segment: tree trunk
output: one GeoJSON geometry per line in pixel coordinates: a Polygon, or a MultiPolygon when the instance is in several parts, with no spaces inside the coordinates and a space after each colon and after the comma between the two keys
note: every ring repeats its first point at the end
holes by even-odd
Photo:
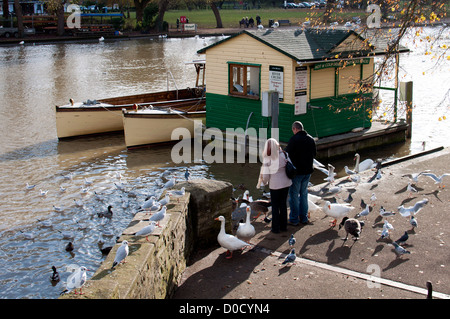
{"type": "Polygon", "coordinates": [[[211,7],[216,19],[216,28],[223,28],[223,26],[221,18],[220,13],[215,3],[216,2],[211,2],[211,7]]]}
{"type": "Polygon", "coordinates": [[[24,31],[23,18],[21,6],[19,2],[19,0],[14,0],[14,6],[17,19],[18,35],[22,39],[24,35],[24,31]]]}
{"type": "Polygon", "coordinates": [[[3,17],[5,20],[9,18],[9,1],[7,0],[3,0],[3,17]]]}
{"type": "Polygon", "coordinates": [[[164,17],[165,11],[167,11],[169,0],[159,0],[158,3],[159,10],[157,19],[156,24],[157,22],[157,30],[159,31],[163,31],[163,27],[164,17]]]}
{"type": "Polygon", "coordinates": [[[137,22],[142,22],[143,20],[143,15],[145,7],[147,6],[150,1],[151,0],[134,0],[134,2],[136,9],[136,18],[137,22]]]}
{"type": "Polygon", "coordinates": [[[60,3],[60,5],[57,10],[57,35],[59,36],[63,36],[65,31],[64,29],[65,25],[64,5],[64,4],[65,3],[60,3]]]}

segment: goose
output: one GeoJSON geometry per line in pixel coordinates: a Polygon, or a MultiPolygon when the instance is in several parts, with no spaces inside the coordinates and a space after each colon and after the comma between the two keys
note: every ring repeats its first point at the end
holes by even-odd
{"type": "Polygon", "coordinates": [[[220,231],[217,237],[218,242],[220,246],[226,249],[227,249],[226,256],[227,260],[228,259],[232,258],[232,254],[234,250],[242,249],[248,246],[249,246],[249,244],[243,241],[232,235],[225,232],[225,218],[224,216],[220,216],[214,219],[217,220],[221,222],[221,226],[220,231]]]}
{"type": "Polygon", "coordinates": [[[86,267],[82,266],[77,269],[68,277],[66,285],[66,290],[65,290],[60,294],[62,295],[69,292],[73,290],[75,294],[78,294],[76,290],[78,287],[79,289],[79,295],[83,294],[82,291],[82,287],[86,282],[87,278],[86,271],[88,270],[86,267]]]}
{"type": "Polygon", "coordinates": [[[50,277],[51,282],[59,282],[60,280],[60,276],[55,266],[52,266],[53,273],[52,274],[50,277]]]}
{"type": "Polygon", "coordinates": [[[354,241],[358,240],[360,236],[360,234],[365,223],[354,218],[349,218],[345,216],[342,221],[339,225],[339,229],[343,226],[346,232],[346,237],[342,239],[342,240],[346,241],[348,237],[349,234],[353,236],[354,241]]]}
{"type": "Polygon", "coordinates": [[[146,236],[146,240],[148,241],[148,237],[156,228],[156,222],[152,221],[151,220],[150,224],[144,227],[138,231],[133,235],[138,236],[146,236]]]}
{"type": "Polygon", "coordinates": [[[353,171],[357,173],[370,169],[374,168],[376,167],[376,163],[371,159],[367,159],[361,162],[360,161],[360,156],[357,152],[354,159],[356,160],[355,167],[353,171]]]}
{"type": "Polygon", "coordinates": [[[126,240],[124,240],[119,248],[117,249],[114,261],[113,262],[111,269],[115,267],[118,264],[122,262],[123,264],[125,261],[125,260],[129,253],[128,241],[126,240]]]}
{"type": "Polygon", "coordinates": [[[240,239],[245,240],[248,242],[254,236],[256,232],[254,227],[250,222],[251,209],[248,205],[246,208],[246,219],[245,223],[239,223],[239,226],[236,232],[236,236],[240,239]]]}
{"type": "Polygon", "coordinates": [[[338,218],[342,218],[348,215],[350,211],[354,209],[354,207],[349,204],[330,203],[330,201],[326,201],[322,209],[325,214],[330,217],[334,218],[330,225],[331,227],[335,227],[338,218]]]}

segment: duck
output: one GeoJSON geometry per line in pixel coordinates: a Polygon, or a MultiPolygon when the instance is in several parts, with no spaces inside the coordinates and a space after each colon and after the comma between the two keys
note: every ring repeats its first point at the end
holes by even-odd
{"type": "Polygon", "coordinates": [[[53,273],[51,274],[50,278],[51,282],[55,282],[55,283],[60,281],[60,276],[55,266],[52,266],[53,273]]]}
{"type": "Polygon", "coordinates": [[[256,233],[254,226],[250,223],[251,208],[248,205],[246,208],[246,219],[245,223],[240,223],[236,232],[236,236],[240,239],[245,240],[248,242],[256,233]]]}
{"type": "Polygon", "coordinates": [[[104,212],[97,213],[98,217],[101,217],[112,218],[113,214],[112,207],[113,206],[109,205],[107,210],[108,211],[104,212]]]}
{"type": "Polygon", "coordinates": [[[232,253],[236,250],[243,249],[248,246],[249,246],[249,244],[242,240],[232,235],[225,232],[225,217],[222,215],[214,219],[221,222],[221,226],[220,231],[217,237],[218,242],[220,246],[226,249],[227,249],[226,256],[227,260],[228,259],[232,258],[232,253]]]}
{"type": "Polygon", "coordinates": [[[370,169],[374,168],[376,167],[376,163],[371,159],[365,159],[364,161],[360,162],[360,155],[357,153],[356,152],[354,159],[356,160],[355,167],[353,171],[357,173],[370,169]]]}
{"type": "Polygon", "coordinates": [[[65,250],[68,252],[70,252],[74,250],[74,246],[72,242],[70,242],[66,245],[65,250]]]}
{"type": "Polygon", "coordinates": [[[339,230],[343,226],[346,232],[346,237],[342,239],[345,241],[349,238],[348,237],[349,234],[353,236],[354,241],[358,240],[360,236],[363,227],[365,223],[354,218],[350,218],[346,216],[345,216],[342,221],[339,225],[339,230]]]}
{"type": "Polygon", "coordinates": [[[350,211],[354,209],[354,207],[347,203],[343,204],[335,203],[331,203],[330,201],[326,201],[322,209],[325,214],[335,219],[330,224],[331,227],[335,227],[338,218],[342,218],[348,215],[350,211]]]}

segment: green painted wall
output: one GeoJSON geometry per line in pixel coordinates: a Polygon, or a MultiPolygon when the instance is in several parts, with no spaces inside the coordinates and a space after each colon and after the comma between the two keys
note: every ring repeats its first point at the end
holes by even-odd
{"type": "MultiPolygon", "coordinates": [[[[298,120],[303,123],[306,131],[314,137],[322,137],[349,132],[353,129],[359,127],[369,128],[371,125],[370,117],[371,105],[370,94],[366,95],[366,102],[359,103],[361,107],[352,107],[353,101],[359,97],[355,94],[336,97],[311,100],[311,105],[318,108],[308,109],[307,114],[294,116],[294,105],[281,103],[279,105],[279,117],[278,121],[280,130],[280,142],[287,142],[292,135],[291,126],[294,121],[298,120]]],[[[257,132],[259,128],[271,128],[271,119],[266,117],[261,117],[261,101],[222,95],[210,93],[206,93],[206,108],[207,112],[206,121],[206,126],[218,128],[222,130],[229,128],[246,128],[248,118],[251,112],[253,112],[249,122],[249,128],[255,128],[257,132]]]]}

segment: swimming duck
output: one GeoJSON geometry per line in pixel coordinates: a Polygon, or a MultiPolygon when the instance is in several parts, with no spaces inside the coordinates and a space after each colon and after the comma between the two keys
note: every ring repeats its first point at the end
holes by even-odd
{"type": "Polygon", "coordinates": [[[232,252],[235,250],[242,249],[248,246],[249,246],[249,244],[243,241],[232,235],[225,232],[225,219],[223,216],[219,216],[219,217],[214,219],[221,222],[221,228],[219,233],[217,237],[217,239],[221,247],[227,249],[226,256],[227,260],[228,259],[232,258],[232,252]]]}
{"type": "Polygon", "coordinates": [[[250,222],[251,209],[248,205],[246,208],[246,222],[244,223],[239,223],[239,226],[236,232],[236,236],[240,239],[249,241],[255,234],[256,232],[254,227],[250,222]]]}
{"type": "Polygon", "coordinates": [[[55,266],[52,266],[53,273],[52,274],[50,277],[50,280],[53,282],[59,282],[60,280],[60,276],[55,266]]]}
{"type": "Polygon", "coordinates": [[[110,204],[108,207],[108,210],[105,212],[103,212],[97,213],[98,217],[101,217],[112,218],[113,214],[112,207],[110,204]]]}
{"type": "Polygon", "coordinates": [[[337,219],[342,218],[348,215],[350,211],[354,209],[354,207],[349,204],[330,203],[329,201],[326,201],[322,209],[324,213],[328,216],[329,216],[335,219],[330,224],[331,228],[336,226],[337,219]]]}

